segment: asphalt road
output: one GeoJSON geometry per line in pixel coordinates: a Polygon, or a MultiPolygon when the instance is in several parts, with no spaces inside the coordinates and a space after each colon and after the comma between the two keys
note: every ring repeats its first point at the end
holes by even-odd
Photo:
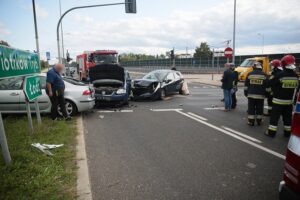
{"type": "Polygon", "coordinates": [[[89,169],[93,198],[106,200],[115,199],[141,200],[152,199],[185,199],[218,200],[225,199],[231,200],[258,199],[271,200],[278,199],[278,185],[282,177],[285,150],[288,140],[279,132],[276,138],[272,139],[264,136],[262,132],[266,129],[268,117],[262,127],[249,127],[246,123],[246,101],[240,89],[238,96],[238,108],[230,112],[225,112],[218,109],[224,105],[220,101],[222,94],[221,90],[217,87],[198,84],[190,84],[191,95],[187,96],[175,95],[164,101],[131,102],[129,106],[120,109],[98,109],[84,116],[85,135],[89,169]]]}

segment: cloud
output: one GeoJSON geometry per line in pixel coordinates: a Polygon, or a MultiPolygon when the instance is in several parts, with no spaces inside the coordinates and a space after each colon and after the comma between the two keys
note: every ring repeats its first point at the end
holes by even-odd
{"type": "MultiPolygon", "coordinates": [[[[153,13],[152,17],[143,17],[126,19],[102,20],[86,15],[82,15],[78,14],[73,16],[73,26],[71,26],[70,35],[65,36],[65,43],[73,54],[77,54],[85,50],[102,49],[115,49],[121,52],[132,52],[158,54],[164,53],[174,47],[178,51],[185,51],[185,48],[193,49],[203,41],[207,42],[211,45],[217,47],[224,48],[224,40],[232,39],[233,11],[233,1],[224,1],[208,9],[195,12],[180,10],[173,10],[169,18],[162,18],[156,17],[153,13]],[[80,23],[80,29],[77,28],[80,23]]],[[[300,15],[297,13],[300,8],[299,0],[287,0],[283,7],[281,0],[254,0],[250,1],[246,0],[239,0],[237,6],[237,23],[236,40],[237,54],[253,54],[261,52],[261,48],[262,38],[258,36],[258,32],[264,35],[265,43],[265,53],[271,53],[286,52],[289,48],[295,51],[300,51],[300,40],[299,36],[300,32],[300,15]]]]}
{"type": "Polygon", "coordinates": [[[0,22],[0,38],[4,36],[12,34],[11,33],[11,32],[4,24],[0,22]]]}
{"type": "Polygon", "coordinates": [[[49,14],[47,10],[40,6],[41,5],[36,4],[36,13],[38,18],[47,18],[49,14]]]}

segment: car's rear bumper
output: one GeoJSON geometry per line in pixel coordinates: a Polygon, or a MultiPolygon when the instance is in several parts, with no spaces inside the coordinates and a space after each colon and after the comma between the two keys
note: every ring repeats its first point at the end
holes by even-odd
{"type": "Polygon", "coordinates": [[[80,112],[90,110],[93,108],[94,108],[95,104],[95,99],[89,99],[87,100],[83,100],[78,102],[76,106],[77,106],[78,112],[80,112]]]}
{"type": "Polygon", "coordinates": [[[282,200],[299,200],[300,198],[300,194],[298,194],[292,190],[286,185],[284,181],[281,181],[279,187],[279,199],[282,200]]]}

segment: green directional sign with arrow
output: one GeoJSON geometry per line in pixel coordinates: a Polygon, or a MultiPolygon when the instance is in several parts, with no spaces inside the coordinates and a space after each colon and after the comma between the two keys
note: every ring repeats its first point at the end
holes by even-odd
{"type": "Polygon", "coordinates": [[[42,93],[40,85],[40,77],[38,76],[29,76],[25,78],[24,86],[23,90],[28,100],[28,101],[32,101],[36,99],[38,96],[42,95],[42,93]]]}
{"type": "Polygon", "coordinates": [[[40,73],[40,65],[39,58],[37,54],[26,51],[16,49],[0,45],[0,79],[3,78],[17,76],[28,75],[36,73],[40,73]]]}

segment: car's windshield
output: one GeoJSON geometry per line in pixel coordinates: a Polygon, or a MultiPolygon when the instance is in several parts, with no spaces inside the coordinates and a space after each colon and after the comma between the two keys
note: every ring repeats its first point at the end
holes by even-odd
{"type": "Polygon", "coordinates": [[[154,80],[163,81],[163,80],[167,74],[169,72],[163,71],[155,71],[151,72],[144,76],[143,79],[154,80]]]}
{"type": "Polygon", "coordinates": [[[97,64],[102,64],[113,63],[117,63],[117,54],[95,54],[93,55],[94,59],[94,62],[97,64]]]}
{"type": "Polygon", "coordinates": [[[240,67],[252,67],[253,65],[256,61],[255,60],[247,59],[243,61],[240,65],[240,67]]]}

